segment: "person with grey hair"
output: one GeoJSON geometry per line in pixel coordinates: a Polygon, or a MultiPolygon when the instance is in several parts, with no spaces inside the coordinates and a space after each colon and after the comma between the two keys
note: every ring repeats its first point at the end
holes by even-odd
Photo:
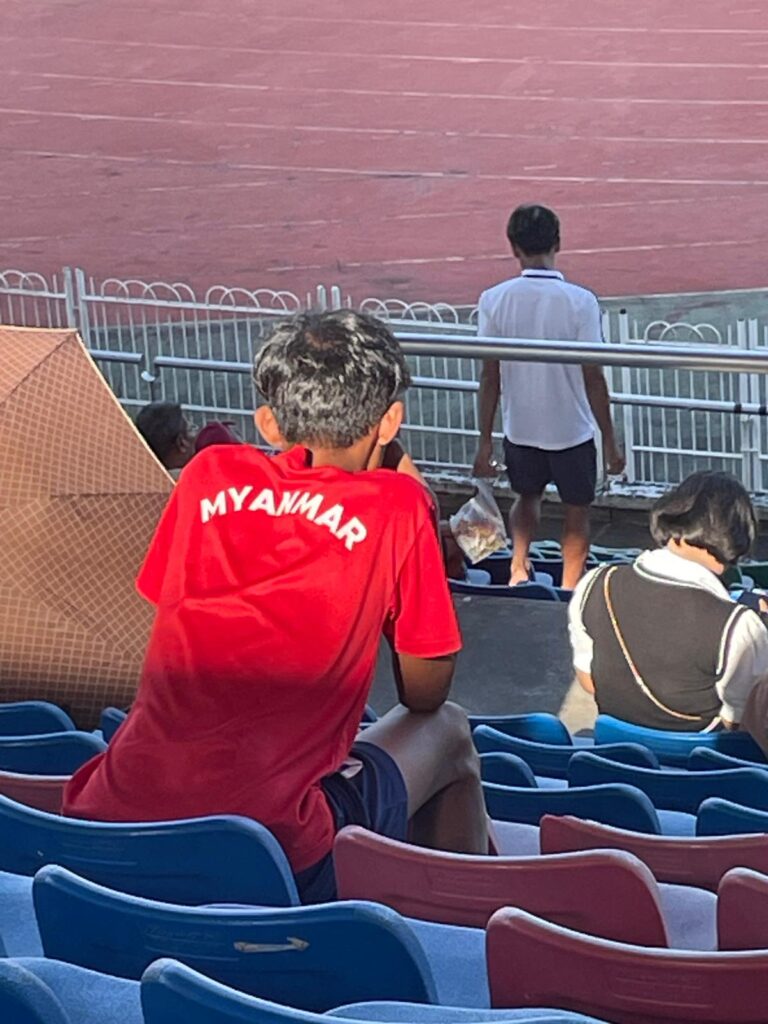
{"type": "Polygon", "coordinates": [[[489,840],[478,763],[466,714],[447,700],[461,639],[445,577],[432,498],[396,441],[410,374],[399,346],[384,323],[348,309],[322,314],[306,314],[279,325],[256,357],[254,379],[261,400],[254,417],[265,442],[281,452],[272,458],[247,444],[206,447],[185,469],[161,521],[138,579],[139,591],[158,609],[136,703],[109,748],[74,775],[65,792],[64,813],[96,820],[154,820],[239,813],[259,820],[277,836],[290,860],[303,902],[325,901],[336,894],[331,852],[336,831],[354,823],[392,837],[464,853],[487,853],[489,840]],[[370,690],[382,635],[390,644],[400,705],[356,736],[370,690]]]}

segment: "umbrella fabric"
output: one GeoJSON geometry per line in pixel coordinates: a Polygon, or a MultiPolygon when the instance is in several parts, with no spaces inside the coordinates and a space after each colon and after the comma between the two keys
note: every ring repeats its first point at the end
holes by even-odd
{"type": "Polygon", "coordinates": [[[74,331],[0,327],[0,701],[45,698],[66,708],[81,728],[95,728],[103,706],[128,707],[135,693],[154,610],[137,595],[133,582],[173,483],[134,428],[74,331]]]}

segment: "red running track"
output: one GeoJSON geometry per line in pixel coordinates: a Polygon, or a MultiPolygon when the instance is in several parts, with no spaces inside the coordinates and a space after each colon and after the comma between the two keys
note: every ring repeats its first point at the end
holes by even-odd
{"type": "Polygon", "coordinates": [[[561,212],[564,230],[563,269],[604,295],[768,286],[768,25],[761,0],[546,0],[421,0],[325,0],[309,6],[305,0],[69,0],[0,0],[0,140],[2,219],[0,266],[47,271],[78,264],[93,274],[185,281],[200,289],[216,283],[306,291],[318,283],[339,284],[358,301],[369,295],[464,302],[511,271],[503,230],[509,210],[520,201],[541,200],[561,212]]]}

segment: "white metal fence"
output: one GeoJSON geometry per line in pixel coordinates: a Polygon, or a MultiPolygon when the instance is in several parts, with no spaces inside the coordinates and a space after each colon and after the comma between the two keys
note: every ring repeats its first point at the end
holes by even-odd
{"type": "MultiPolygon", "coordinates": [[[[337,307],[348,302],[338,288],[318,287],[312,295],[215,286],[199,297],[187,285],[108,278],[99,282],[78,269],[67,268],[50,278],[11,269],[0,274],[0,322],[43,327],[76,326],[120,400],[129,409],[160,398],[180,401],[198,421],[213,417],[233,420],[245,437],[254,438],[252,420],[253,397],[249,369],[254,352],[277,318],[307,308],[337,307]]],[[[735,471],[752,491],[763,491],[768,458],[767,375],[609,367],[607,372],[628,457],[627,478],[633,484],[666,484],[678,481],[695,468],[711,467],[735,471]],[[749,413],[739,410],[750,403],[749,413]]],[[[408,397],[407,441],[415,457],[428,469],[466,475],[474,455],[477,433],[477,364],[474,360],[420,355],[410,357],[417,384],[408,397]]],[[[724,325],[632,321],[622,312],[603,313],[605,340],[622,343],[664,342],[683,346],[709,343],[768,353],[768,326],[753,320],[724,325]]],[[[475,308],[370,298],[357,307],[387,318],[397,327],[466,335],[476,331],[475,308]]]]}

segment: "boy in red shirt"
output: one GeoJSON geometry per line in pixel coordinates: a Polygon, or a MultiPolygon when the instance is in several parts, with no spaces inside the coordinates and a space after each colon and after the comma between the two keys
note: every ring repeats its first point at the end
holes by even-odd
{"type": "Polygon", "coordinates": [[[265,402],[255,413],[257,428],[271,446],[285,450],[272,459],[248,445],[211,446],[189,463],[166,508],[138,579],[138,589],[157,609],[136,703],[107,751],[78,770],[66,789],[64,813],[97,820],[147,821],[229,813],[253,816],[272,830],[287,852],[304,902],[333,898],[335,891],[331,855],[334,833],[347,824],[360,824],[392,837],[459,852],[487,853],[488,835],[478,767],[465,714],[446,701],[461,640],[443,569],[432,498],[407,457],[396,451],[397,472],[389,469],[410,377],[403,355],[388,329],[374,318],[343,310],[302,316],[280,325],[255,358],[255,384],[265,402]],[[373,675],[382,632],[391,643],[400,705],[356,738],[373,675]]]}

